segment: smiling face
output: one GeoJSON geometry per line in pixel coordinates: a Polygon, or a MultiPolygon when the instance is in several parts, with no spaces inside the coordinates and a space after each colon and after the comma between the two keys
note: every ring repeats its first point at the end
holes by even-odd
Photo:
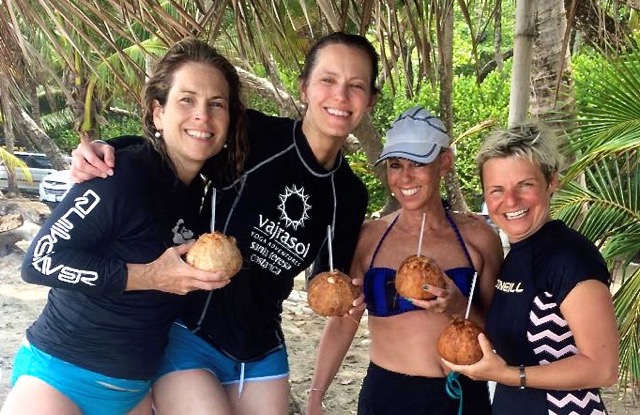
{"type": "Polygon", "coordinates": [[[515,156],[489,159],[482,165],[484,195],[490,217],[495,224],[506,233],[511,243],[520,241],[530,236],[539,230],[550,218],[549,208],[551,196],[557,185],[557,174],[553,175],[550,183],[547,182],[540,168],[526,158],[516,157],[515,156]]]}
{"type": "Polygon", "coordinates": [[[365,52],[357,48],[341,44],[330,44],[319,50],[316,58],[316,62],[308,77],[300,84],[302,100],[307,103],[307,110],[304,118],[303,129],[310,142],[328,138],[337,141],[335,146],[340,147],[348,135],[358,126],[365,114],[369,112],[374,102],[373,92],[370,87],[372,80],[371,60],[365,52]]]}
{"type": "Polygon", "coordinates": [[[164,107],[156,102],[153,113],[153,119],[156,129],[162,133],[168,154],[181,180],[188,182],[198,173],[205,160],[219,152],[225,143],[230,122],[229,107],[229,89],[228,84],[221,71],[210,65],[200,63],[190,62],[183,65],[173,74],[171,86],[164,107]]]}
{"type": "Polygon", "coordinates": [[[390,158],[386,161],[387,171],[387,180],[390,189],[404,210],[424,210],[427,205],[431,203],[436,203],[440,204],[440,194],[439,189],[440,183],[440,179],[444,176],[451,166],[452,160],[452,155],[448,150],[441,154],[432,162],[428,164],[424,164],[400,158],[390,158]]]}

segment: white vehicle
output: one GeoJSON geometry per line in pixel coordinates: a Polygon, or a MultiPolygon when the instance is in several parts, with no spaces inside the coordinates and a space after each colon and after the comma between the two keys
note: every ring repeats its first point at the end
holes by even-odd
{"type": "MultiPolygon", "coordinates": [[[[37,193],[39,184],[43,177],[52,172],[55,171],[50,161],[45,154],[38,153],[18,152],[14,152],[14,156],[18,158],[26,164],[31,175],[31,180],[28,179],[23,170],[19,168],[15,169],[17,184],[20,191],[37,193]]],[[[0,162],[0,188],[5,189],[8,187],[7,174],[6,166],[0,162]]]]}
{"type": "Polygon", "coordinates": [[[64,198],[69,190],[74,184],[70,178],[70,170],[63,170],[59,171],[54,171],[43,178],[39,186],[39,200],[45,202],[58,203],[64,198]]]}
{"type": "MultiPolygon", "coordinates": [[[[18,158],[26,164],[31,176],[31,180],[28,179],[23,170],[19,168],[15,169],[17,183],[19,190],[28,193],[37,193],[39,190],[39,185],[45,176],[56,171],[48,157],[42,153],[20,152],[14,152],[13,155],[18,158]]],[[[5,190],[8,186],[6,166],[0,160],[0,189],[5,190]]],[[[65,155],[65,159],[70,163],[71,158],[65,155]]]]}

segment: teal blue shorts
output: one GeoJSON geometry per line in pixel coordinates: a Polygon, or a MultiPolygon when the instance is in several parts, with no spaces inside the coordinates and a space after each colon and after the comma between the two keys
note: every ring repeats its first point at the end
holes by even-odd
{"type": "Polygon", "coordinates": [[[13,386],[21,375],[32,376],[45,382],[63,394],[77,405],[84,415],[122,415],[130,411],[145,398],[150,389],[151,381],[141,380],[130,380],[110,377],[84,369],[59,359],[44,352],[32,345],[25,339],[18,351],[14,360],[11,382],[13,386]]]}
{"type": "Polygon", "coordinates": [[[169,343],[166,349],[158,371],[157,378],[169,373],[177,371],[197,369],[204,369],[215,375],[223,385],[239,384],[241,392],[244,382],[263,381],[288,377],[289,371],[288,358],[285,345],[277,349],[259,360],[248,362],[239,362],[231,358],[214,347],[198,336],[194,334],[179,322],[172,324],[169,336],[169,343]]]}

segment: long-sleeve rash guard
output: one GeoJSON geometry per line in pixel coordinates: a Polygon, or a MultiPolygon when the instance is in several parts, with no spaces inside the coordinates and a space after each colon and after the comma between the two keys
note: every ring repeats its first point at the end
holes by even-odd
{"type": "Polygon", "coordinates": [[[183,297],[158,291],[124,291],[127,280],[126,263],[149,263],[156,259],[169,247],[192,240],[200,234],[199,216],[204,188],[199,176],[188,186],[179,181],[172,169],[149,144],[145,143],[118,151],[114,176],[102,180],[95,180],[75,185],[43,225],[26,253],[21,274],[25,281],[52,287],[44,311],[27,331],[28,341],[47,353],[83,368],[110,376],[129,379],[148,379],[152,377],[167,340],[167,331],[183,303],[183,297]]]}
{"type": "MultiPolygon", "coordinates": [[[[286,118],[272,117],[249,109],[249,152],[243,175],[235,180],[216,182],[215,228],[236,239],[244,260],[242,270],[221,290],[190,293],[182,318],[187,326],[205,340],[237,361],[255,360],[284,345],[281,321],[282,304],[292,290],[294,278],[314,263],[313,273],[329,270],[329,253],[327,241],[327,226],[331,226],[333,267],[348,273],[368,201],[366,187],[353,172],[342,154],[338,156],[335,164],[329,171],[318,163],[302,130],[302,123],[286,118]]],[[[203,170],[210,177],[220,177],[215,171],[224,152],[208,161],[203,170]]],[[[212,193],[205,197],[203,220],[208,223],[211,217],[212,193]]],[[[111,142],[118,148],[132,143],[126,140],[111,142]]]]}
{"type": "Polygon", "coordinates": [[[253,111],[248,111],[250,148],[244,175],[220,192],[216,209],[216,226],[225,233],[236,238],[244,259],[244,264],[241,270],[224,289],[208,292],[198,292],[191,295],[183,318],[187,326],[208,342],[237,360],[246,361],[259,358],[284,344],[281,322],[282,303],[292,291],[294,278],[314,262],[315,272],[328,270],[327,227],[331,226],[333,263],[335,268],[348,272],[367,204],[367,192],[364,185],[353,172],[341,153],[329,171],[318,163],[302,131],[302,123],[284,118],[272,117],[253,111]]]}

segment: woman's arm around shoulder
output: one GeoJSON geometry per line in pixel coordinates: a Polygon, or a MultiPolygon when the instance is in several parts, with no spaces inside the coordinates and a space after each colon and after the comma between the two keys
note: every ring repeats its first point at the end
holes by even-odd
{"type": "Polygon", "coordinates": [[[116,293],[123,292],[126,284],[126,263],[121,259],[104,255],[109,245],[140,223],[144,223],[144,216],[139,213],[145,188],[145,179],[135,169],[126,167],[136,163],[123,163],[124,171],[107,179],[73,186],[59,205],[47,219],[34,239],[25,256],[22,268],[22,277],[27,282],[65,289],[79,291],[89,294],[116,293]]]}

